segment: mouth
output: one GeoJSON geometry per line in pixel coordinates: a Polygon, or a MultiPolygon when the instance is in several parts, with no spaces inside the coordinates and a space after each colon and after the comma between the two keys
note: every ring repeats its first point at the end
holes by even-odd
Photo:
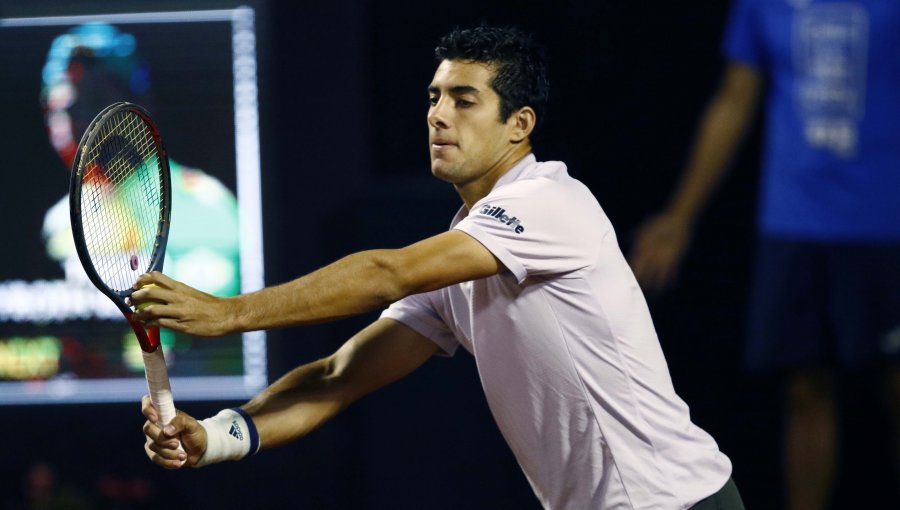
{"type": "Polygon", "coordinates": [[[452,148],[457,147],[457,144],[451,141],[443,139],[432,139],[431,142],[431,148],[435,150],[444,150],[452,148]]]}

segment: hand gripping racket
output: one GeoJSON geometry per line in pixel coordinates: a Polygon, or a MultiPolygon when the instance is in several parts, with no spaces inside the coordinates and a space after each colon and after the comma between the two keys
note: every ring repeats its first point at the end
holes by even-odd
{"type": "Polygon", "coordinates": [[[146,329],[132,317],[132,310],[126,300],[133,292],[132,285],[140,274],[162,269],[170,221],[171,191],[168,159],[159,131],[147,111],[139,105],[121,102],[109,106],[99,113],[82,136],[73,165],[69,191],[71,225],[78,256],[90,281],[120,309],[136,334],[143,353],[146,378],[152,402],[159,411],[162,425],[168,424],[176,415],[166,365],[160,344],[158,327],[146,329]]]}

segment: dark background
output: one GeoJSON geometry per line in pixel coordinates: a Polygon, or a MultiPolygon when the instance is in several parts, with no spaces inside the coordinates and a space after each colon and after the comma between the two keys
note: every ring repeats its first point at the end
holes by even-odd
{"type": "MultiPolygon", "coordinates": [[[[435,67],[431,52],[439,36],[453,27],[480,23],[515,24],[535,33],[550,49],[552,96],[548,119],[535,144],[539,159],[560,159],[593,190],[615,225],[624,251],[639,223],[663,205],[685,159],[697,118],[717,83],[722,66],[718,47],[728,10],[728,1],[667,2],[626,0],[554,2],[425,2],[335,0],[327,2],[257,2],[267,283],[286,281],[357,249],[397,247],[445,229],[459,202],[452,189],[430,177],[426,140],[426,91],[435,67]]],[[[138,404],[0,408],[6,430],[0,458],[0,495],[18,509],[27,468],[38,459],[55,466],[60,483],[101,508],[193,508],[477,509],[538,508],[538,503],[489,415],[471,356],[462,352],[451,359],[433,359],[412,376],[357,403],[331,423],[296,443],[240,462],[169,473],[149,464],[142,451],[141,417],[138,404]]],[[[748,378],[738,368],[746,291],[752,249],[757,135],[753,136],[704,217],[675,289],[650,301],[676,389],[691,407],[693,420],[712,434],[735,465],[734,475],[749,509],[780,508],[779,431],[782,411],[776,381],[748,378]]],[[[849,380],[845,410],[842,482],[836,496],[840,508],[891,508],[883,419],[858,388],[867,380],[849,380]]],[[[270,371],[275,378],[294,366],[331,353],[347,337],[378,314],[327,325],[275,332],[270,337],[270,371]]],[[[119,12],[126,8],[115,2],[36,2],[23,7],[4,0],[2,16],[119,12]]],[[[232,403],[179,403],[185,411],[203,418],[232,403]]],[[[127,10],[179,10],[181,2],[128,2],[127,10]]],[[[238,3],[200,1],[193,8],[228,8],[238,3]]],[[[3,70],[4,81],[16,70],[3,70]]]]}

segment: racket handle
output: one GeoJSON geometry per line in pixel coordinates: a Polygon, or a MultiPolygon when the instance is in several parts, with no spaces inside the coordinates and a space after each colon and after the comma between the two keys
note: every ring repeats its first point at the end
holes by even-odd
{"type": "Polygon", "coordinates": [[[160,424],[165,425],[169,424],[175,416],[176,412],[165,361],[162,348],[158,348],[151,352],[142,352],[144,361],[145,373],[152,404],[156,407],[160,414],[160,424]]]}
{"type": "MultiPolygon", "coordinates": [[[[145,370],[145,374],[152,404],[158,411],[160,416],[159,425],[164,426],[169,424],[174,418],[176,414],[175,406],[162,347],[160,347],[151,352],[142,352],[145,370]]],[[[158,336],[158,330],[152,331],[157,328],[151,328],[151,336],[158,336]]],[[[185,452],[179,440],[178,451],[185,452]]]]}

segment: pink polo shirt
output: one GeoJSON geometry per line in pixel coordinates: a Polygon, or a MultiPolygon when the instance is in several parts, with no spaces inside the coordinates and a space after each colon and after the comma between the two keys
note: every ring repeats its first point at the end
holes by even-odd
{"type": "Polygon", "coordinates": [[[541,502],[547,509],[685,509],[721,488],[731,474],[731,464],[710,435],[692,423],[687,405],[675,393],[644,297],[618,245],[612,225],[589,190],[570,176],[561,162],[539,162],[530,154],[500,178],[490,193],[469,210],[461,208],[450,226],[472,236],[493,253],[509,270],[496,275],[401,299],[383,312],[382,317],[400,321],[434,342],[450,355],[461,345],[474,356],[487,400],[500,429],[541,502]]]}

